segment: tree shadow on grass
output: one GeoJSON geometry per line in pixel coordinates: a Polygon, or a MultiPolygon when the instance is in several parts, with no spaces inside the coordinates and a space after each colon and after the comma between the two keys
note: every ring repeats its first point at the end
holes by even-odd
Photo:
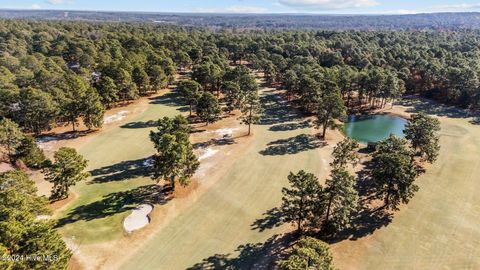
{"type": "Polygon", "coordinates": [[[392,222],[393,218],[393,213],[388,211],[381,207],[379,208],[373,209],[367,205],[361,205],[357,211],[352,218],[351,222],[350,227],[340,232],[334,236],[322,236],[323,240],[329,243],[335,243],[343,241],[348,239],[354,241],[364,237],[372,234],[379,229],[386,227],[392,222]]]}
{"type": "Polygon", "coordinates": [[[153,104],[163,105],[171,107],[178,107],[177,110],[181,112],[188,112],[189,110],[189,106],[185,106],[184,102],[182,98],[178,92],[175,89],[163,95],[157,97],[151,98],[150,99],[150,103],[153,104]]]}
{"type": "Polygon", "coordinates": [[[82,220],[87,221],[103,218],[127,211],[132,210],[140,204],[147,203],[155,205],[162,205],[168,202],[170,198],[166,192],[162,190],[162,187],[158,185],[153,184],[138,187],[134,189],[126,191],[111,193],[105,196],[100,200],[84,205],[79,206],[71,210],[66,217],[60,219],[57,224],[57,227],[59,227],[82,220]]]}
{"type": "Polygon", "coordinates": [[[327,144],[326,142],[322,141],[317,137],[313,135],[302,134],[286,139],[282,139],[274,141],[269,143],[267,148],[259,152],[263,155],[275,155],[296,154],[300,152],[306,151],[326,146],[327,144]]]}
{"type": "Polygon", "coordinates": [[[136,129],[147,128],[156,127],[158,123],[158,122],[154,120],[151,120],[147,121],[140,121],[130,122],[125,124],[121,126],[121,128],[136,129]]]}
{"type": "Polygon", "coordinates": [[[60,141],[76,139],[82,137],[86,136],[93,133],[97,132],[99,130],[95,130],[91,129],[93,130],[72,131],[68,131],[61,133],[56,133],[52,132],[48,133],[44,133],[40,136],[36,137],[37,142],[43,143],[47,143],[53,141],[60,141]]]}
{"type": "Polygon", "coordinates": [[[378,207],[378,199],[377,192],[370,177],[370,172],[373,167],[373,163],[370,161],[364,163],[364,168],[358,172],[358,179],[356,187],[359,197],[359,204],[356,213],[352,214],[351,227],[339,233],[333,238],[326,238],[325,240],[331,243],[337,242],[348,239],[352,240],[356,240],[372,234],[377,230],[390,224],[393,218],[393,213],[387,210],[382,207],[378,207]]]}
{"type": "Polygon", "coordinates": [[[415,97],[405,98],[398,101],[395,104],[412,108],[407,109],[407,112],[414,113],[418,113],[422,112],[439,116],[443,116],[451,118],[467,118],[473,116],[471,112],[467,110],[459,108],[455,106],[449,106],[429,100],[423,98],[415,97]]]}
{"type": "Polygon", "coordinates": [[[290,123],[282,124],[278,124],[270,127],[269,130],[277,132],[278,131],[291,131],[299,129],[303,129],[312,127],[312,123],[311,120],[306,120],[306,121],[290,123]]]}
{"type": "Polygon", "coordinates": [[[93,178],[88,184],[102,183],[114,181],[120,181],[137,178],[138,177],[144,177],[151,176],[152,173],[150,165],[150,158],[142,158],[142,159],[123,161],[122,162],[107,166],[92,170],[89,172],[93,178]]]}
{"type": "Polygon", "coordinates": [[[232,256],[232,254],[216,254],[204,259],[200,262],[186,269],[191,270],[218,269],[238,270],[242,269],[249,270],[253,269],[260,270],[274,269],[277,261],[286,257],[286,252],[294,243],[297,239],[296,235],[292,234],[278,235],[279,234],[273,236],[263,243],[250,243],[238,246],[235,252],[239,254],[236,256],[232,256]]]}
{"type": "Polygon", "coordinates": [[[195,143],[191,146],[193,146],[193,149],[205,148],[213,145],[218,146],[231,145],[236,143],[234,139],[230,137],[223,137],[225,138],[217,139],[214,138],[204,142],[195,143]]]}
{"type": "Polygon", "coordinates": [[[260,98],[260,102],[263,106],[264,111],[260,120],[258,124],[265,125],[271,125],[278,124],[295,121],[301,121],[302,117],[300,113],[295,110],[290,104],[277,93],[268,93],[260,98]]]}
{"type": "Polygon", "coordinates": [[[252,230],[257,230],[261,232],[262,232],[268,229],[272,229],[272,228],[281,226],[285,222],[284,220],[282,211],[277,207],[273,207],[275,208],[270,209],[267,211],[262,215],[263,217],[258,219],[254,221],[251,225],[252,230]]]}

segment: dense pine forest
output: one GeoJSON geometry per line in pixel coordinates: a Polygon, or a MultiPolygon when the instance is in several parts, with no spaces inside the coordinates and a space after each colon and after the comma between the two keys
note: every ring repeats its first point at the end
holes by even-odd
{"type": "Polygon", "coordinates": [[[352,95],[357,92],[363,102],[378,106],[406,94],[418,94],[444,103],[477,110],[480,97],[478,76],[480,69],[478,64],[480,32],[474,30],[442,31],[287,31],[283,32],[255,31],[239,34],[225,32],[215,33],[202,30],[169,26],[59,22],[39,22],[2,20],[0,24],[1,48],[1,83],[0,116],[14,120],[24,131],[39,134],[59,125],[70,124],[74,130],[79,118],[91,129],[102,126],[104,109],[124,104],[139,97],[155,92],[173,82],[177,71],[193,68],[193,76],[206,90],[217,91],[229,75],[228,60],[237,63],[248,61],[254,68],[263,71],[270,84],[286,89],[290,97],[301,102],[304,109],[312,111],[323,92],[336,87],[340,90],[348,106],[352,95]]]}

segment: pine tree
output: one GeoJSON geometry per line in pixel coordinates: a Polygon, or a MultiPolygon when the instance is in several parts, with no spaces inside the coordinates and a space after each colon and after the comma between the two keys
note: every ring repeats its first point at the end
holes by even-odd
{"type": "Polygon", "coordinates": [[[325,218],[324,227],[328,233],[335,233],[348,228],[352,214],[356,209],[358,201],[358,193],[355,188],[356,182],[355,177],[351,175],[342,167],[333,167],[330,177],[325,184],[325,195],[327,199],[327,208],[325,218]]]}
{"type": "Polygon", "coordinates": [[[340,92],[337,87],[336,89],[330,90],[324,94],[320,101],[318,102],[317,115],[317,119],[318,125],[322,125],[323,128],[322,137],[325,138],[327,127],[336,127],[335,119],[343,119],[346,115],[346,109],[343,102],[340,92]]]}
{"type": "Polygon", "coordinates": [[[36,269],[40,270],[47,269],[66,269],[70,258],[72,254],[69,250],[59,234],[53,228],[53,222],[47,221],[37,220],[37,216],[49,214],[47,207],[47,203],[45,199],[37,196],[37,190],[33,181],[22,171],[11,171],[0,174],[0,217],[0,255],[31,256],[40,256],[43,258],[49,258],[52,260],[14,260],[12,261],[0,260],[0,269],[36,269]]]}
{"type": "Polygon", "coordinates": [[[318,178],[314,175],[301,170],[296,174],[290,173],[288,179],[290,184],[290,188],[283,188],[282,191],[283,196],[282,199],[283,202],[281,207],[283,215],[286,221],[296,223],[298,232],[302,233],[304,228],[303,225],[313,223],[314,217],[323,215],[320,210],[322,209],[321,204],[321,198],[319,197],[322,193],[322,187],[319,183],[318,178]]]}
{"type": "Polygon", "coordinates": [[[252,134],[251,133],[251,125],[254,124],[258,123],[260,119],[260,114],[262,110],[259,98],[257,92],[248,92],[243,95],[241,107],[241,109],[242,114],[241,119],[242,123],[248,125],[248,135],[252,134]]]}
{"type": "Polygon", "coordinates": [[[150,140],[152,141],[157,152],[154,156],[154,172],[153,179],[158,180],[162,179],[170,181],[172,189],[175,189],[175,179],[178,178],[180,183],[185,186],[188,185],[190,179],[198,168],[200,166],[197,158],[193,152],[193,148],[189,141],[189,134],[188,121],[182,116],[180,115],[173,118],[164,117],[158,121],[158,125],[157,132],[150,132],[150,140]]]}
{"type": "Polygon", "coordinates": [[[21,143],[21,142],[24,137],[24,135],[16,123],[12,121],[7,118],[0,121],[0,144],[6,151],[6,153],[12,163],[14,162],[14,158],[15,150],[21,143]]]}
{"type": "Polygon", "coordinates": [[[103,125],[104,116],[105,112],[105,107],[101,102],[101,98],[97,92],[94,89],[90,87],[87,91],[86,95],[83,100],[84,111],[83,114],[83,121],[85,125],[86,125],[88,129],[97,128],[101,128],[103,125]]]}
{"type": "Polygon", "coordinates": [[[428,162],[433,163],[437,159],[440,149],[438,132],[440,131],[440,121],[437,119],[422,113],[412,115],[408,121],[404,132],[407,138],[410,142],[412,146],[417,152],[418,155],[425,158],[428,162]]]}
{"type": "Polygon", "coordinates": [[[197,114],[200,119],[207,124],[212,123],[218,120],[220,116],[221,112],[220,106],[216,97],[212,94],[208,92],[204,92],[202,96],[199,98],[198,103],[196,109],[197,114]]]}
{"type": "Polygon", "coordinates": [[[385,207],[392,209],[397,209],[400,203],[407,203],[413,196],[416,191],[418,191],[418,187],[414,182],[417,176],[417,172],[412,160],[413,151],[408,148],[406,140],[391,135],[388,139],[378,143],[376,152],[374,152],[372,160],[373,167],[371,174],[377,196],[384,199],[385,207]]]}
{"type": "Polygon", "coordinates": [[[16,149],[15,156],[15,160],[20,160],[25,163],[28,167],[37,169],[41,168],[46,165],[47,160],[43,151],[37,144],[34,138],[30,136],[25,136],[21,141],[19,145],[16,149]]]}
{"type": "Polygon", "coordinates": [[[182,81],[177,85],[177,89],[182,97],[184,99],[185,103],[189,105],[190,115],[191,116],[192,116],[193,106],[197,103],[199,99],[202,95],[201,93],[203,90],[201,85],[195,81],[191,80],[184,80],[186,81],[182,81]]]}
{"type": "Polygon", "coordinates": [[[53,183],[51,198],[53,200],[58,200],[68,198],[69,188],[78,182],[86,180],[89,174],[84,172],[85,168],[87,167],[88,161],[83,158],[74,148],[63,147],[54,153],[54,163],[45,169],[46,173],[46,180],[53,183]]]}
{"type": "Polygon", "coordinates": [[[281,270],[305,270],[309,269],[322,270],[335,270],[333,263],[333,258],[329,249],[328,244],[322,241],[312,237],[305,237],[300,240],[295,246],[290,254],[286,260],[280,261],[279,265],[281,270]]]}
{"type": "Polygon", "coordinates": [[[354,166],[359,162],[359,157],[357,153],[359,146],[358,142],[349,138],[345,138],[344,140],[340,142],[335,146],[332,154],[334,159],[331,166],[343,167],[347,166],[348,162],[354,166]]]}

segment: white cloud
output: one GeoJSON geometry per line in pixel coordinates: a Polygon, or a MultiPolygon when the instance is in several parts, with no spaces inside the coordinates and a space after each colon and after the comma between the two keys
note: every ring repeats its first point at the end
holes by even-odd
{"type": "Polygon", "coordinates": [[[194,12],[205,13],[264,13],[268,11],[268,9],[262,7],[250,6],[230,6],[232,7],[220,8],[198,8],[194,10],[194,12]]]}
{"type": "Polygon", "coordinates": [[[346,9],[359,8],[372,7],[380,4],[375,0],[279,0],[280,4],[291,7],[297,9],[306,10],[304,9],[331,10],[346,9]]]}
{"type": "Polygon", "coordinates": [[[417,10],[399,9],[395,10],[385,10],[370,12],[365,13],[368,14],[377,14],[394,15],[402,15],[415,14],[422,13],[421,11],[417,10]]]}
{"type": "Polygon", "coordinates": [[[233,6],[225,9],[225,11],[232,13],[259,13],[266,12],[267,10],[266,8],[251,6],[233,6]]]}
{"type": "Polygon", "coordinates": [[[62,4],[66,2],[65,0],[48,0],[47,2],[54,5],[62,4]]]}
{"type": "Polygon", "coordinates": [[[38,4],[32,4],[31,7],[31,9],[41,9],[41,6],[38,4]]]}
{"type": "Polygon", "coordinates": [[[380,11],[370,12],[370,14],[401,14],[399,15],[406,14],[414,14],[425,13],[448,12],[467,12],[471,11],[480,10],[480,3],[474,3],[468,4],[464,3],[460,3],[461,4],[438,5],[416,10],[401,9],[397,10],[380,11]]]}
{"type": "Polygon", "coordinates": [[[432,9],[434,11],[442,11],[446,12],[450,11],[454,12],[455,11],[469,11],[473,10],[480,9],[480,3],[461,3],[457,4],[451,4],[434,6],[432,9]]]}

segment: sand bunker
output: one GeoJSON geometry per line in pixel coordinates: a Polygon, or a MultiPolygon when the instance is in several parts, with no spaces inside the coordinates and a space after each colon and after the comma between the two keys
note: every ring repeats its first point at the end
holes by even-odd
{"type": "Polygon", "coordinates": [[[49,151],[53,149],[55,144],[57,143],[58,139],[57,137],[48,136],[44,137],[38,138],[36,140],[38,147],[45,151],[49,151]]]}
{"type": "Polygon", "coordinates": [[[123,223],[124,228],[126,232],[130,233],[136,230],[140,229],[144,227],[150,223],[150,220],[149,215],[153,209],[153,206],[149,204],[142,204],[135,208],[130,215],[126,217],[123,223]]]}
{"type": "Polygon", "coordinates": [[[204,153],[198,158],[198,160],[202,160],[213,156],[220,150],[211,149],[213,148],[210,148],[206,149],[204,153]]]}
{"type": "Polygon", "coordinates": [[[220,136],[230,136],[230,137],[232,136],[234,131],[238,130],[240,128],[221,128],[223,129],[218,129],[214,131],[212,132],[214,132],[220,136]]]}
{"type": "Polygon", "coordinates": [[[115,114],[108,116],[104,117],[104,124],[107,124],[123,120],[125,117],[129,112],[125,110],[122,110],[115,114]]]}

